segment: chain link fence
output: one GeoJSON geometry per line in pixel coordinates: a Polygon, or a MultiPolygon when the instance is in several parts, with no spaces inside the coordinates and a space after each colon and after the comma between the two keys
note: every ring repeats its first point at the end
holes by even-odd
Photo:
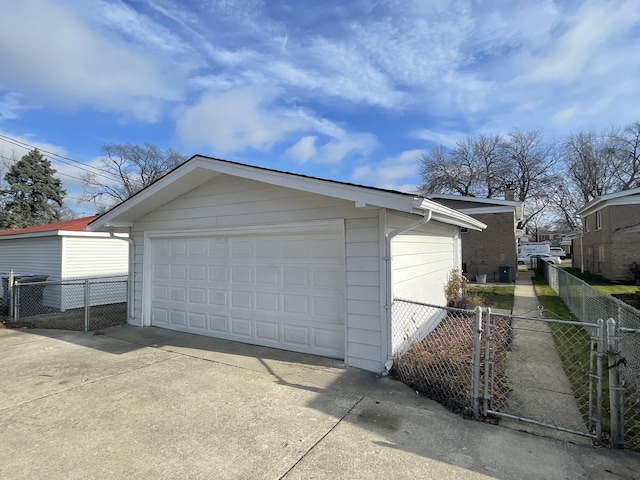
{"type": "Polygon", "coordinates": [[[417,391],[447,406],[454,411],[471,416],[473,397],[472,374],[474,346],[474,325],[479,319],[479,311],[443,307],[396,299],[392,305],[393,366],[391,374],[417,391]]]}
{"type": "Polygon", "coordinates": [[[624,390],[623,408],[624,423],[629,427],[625,429],[625,442],[636,449],[640,449],[640,311],[620,300],[595,288],[564,270],[555,267],[545,262],[539,262],[538,270],[545,278],[549,284],[577,318],[584,322],[592,322],[599,318],[606,319],[613,318],[619,328],[620,363],[617,367],[620,371],[621,386],[624,390]]]}
{"type": "Polygon", "coordinates": [[[127,319],[127,302],[128,282],[126,277],[111,277],[76,280],[33,282],[34,281],[16,282],[12,290],[13,297],[12,314],[14,322],[31,327],[85,331],[96,330],[125,323],[127,319]]]}
{"type": "Polygon", "coordinates": [[[545,318],[542,311],[539,317],[509,316],[509,336],[511,344],[504,358],[494,358],[490,345],[499,340],[499,332],[495,331],[493,316],[489,312],[483,336],[489,353],[485,363],[489,373],[489,381],[499,385],[492,390],[484,389],[483,413],[523,421],[527,423],[601,440],[602,400],[602,357],[598,357],[598,344],[604,352],[604,326],[600,325],[545,318]],[[497,399],[494,392],[499,392],[503,395],[497,399]],[[493,372],[503,364],[499,371],[493,372]]]}
{"type": "Polygon", "coordinates": [[[539,311],[537,316],[497,315],[486,309],[469,310],[437,306],[397,298],[392,307],[393,363],[390,374],[424,395],[467,417],[512,420],[528,423],[535,433],[540,433],[536,428],[549,428],[589,438],[597,443],[610,441],[613,447],[625,447],[640,451],[640,373],[634,364],[634,359],[627,360],[622,353],[635,350],[626,348],[640,339],[640,329],[618,328],[613,320],[598,319],[592,323],[550,318],[545,318],[546,311],[539,311]]]}

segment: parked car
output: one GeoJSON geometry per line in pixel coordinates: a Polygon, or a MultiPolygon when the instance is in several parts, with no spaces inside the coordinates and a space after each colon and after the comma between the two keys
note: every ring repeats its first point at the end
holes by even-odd
{"type": "Polygon", "coordinates": [[[534,254],[529,257],[530,259],[533,258],[539,258],[548,262],[550,262],[554,264],[559,265],[562,263],[562,259],[560,257],[552,255],[546,254],[534,254]]]}
{"type": "Polygon", "coordinates": [[[555,256],[562,258],[563,258],[566,256],[566,252],[560,247],[550,247],[550,255],[555,256]]]}

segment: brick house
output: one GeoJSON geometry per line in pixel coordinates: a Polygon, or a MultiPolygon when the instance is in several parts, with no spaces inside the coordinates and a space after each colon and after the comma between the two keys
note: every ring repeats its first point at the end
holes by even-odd
{"type": "Polygon", "coordinates": [[[461,241],[463,270],[472,281],[477,274],[486,274],[489,282],[507,281],[514,282],[517,269],[517,250],[518,224],[521,220],[523,215],[523,202],[513,200],[513,190],[507,190],[505,200],[480,198],[455,195],[433,194],[429,198],[446,206],[459,211],[487,225],[486,231],[480,232],[462,230],[461,241]],[[505,279],[505,267],[507,267],[509,277],[505,279]]]}
{"type": "Polygon", "coordinates": [[[582,221],[583,231],[572,239],[573,260],[572,266],[591,273],[600,275],[612,281],[625,281],[631,279],[628,269],[632,262],[640,262],[640,188],[637,188],[598,197],[587,204],[577,212],[582,221]]]}

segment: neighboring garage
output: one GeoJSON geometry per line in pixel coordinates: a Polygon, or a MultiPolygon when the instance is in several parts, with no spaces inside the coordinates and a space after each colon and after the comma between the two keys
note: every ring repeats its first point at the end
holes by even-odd
{"type": "Polygon", "coordinates": [[[443,287],[452,268],[461,267],[460,228],[482,229],[485,225],[461,213],[415,195],[299,175],[200,156],[196,156],[90,224],[90,231],[128,232],[134,243],[134,316],[128,320],[134,325],[154,326],[342,359],[348,365],[380,372],[393,354],[391,304],[396,293],[407,299],[444,305],[443,287]]]}

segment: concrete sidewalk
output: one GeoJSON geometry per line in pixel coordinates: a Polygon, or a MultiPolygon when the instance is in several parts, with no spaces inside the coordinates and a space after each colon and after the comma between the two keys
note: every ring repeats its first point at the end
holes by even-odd
{"type": "MultiPolygon", "coordinates": [[[[588,431],[581,414],[569,380],[565,373],[548,323],[522,318],[514,318],[512,322],[512,347],[507,357],[507,375],[510,390],[509,401],[500,409],[506,413],[580,432],[588,431]]],[[[513,315],[525,317],[539,318],[541,314],[538,301],[532,281],[533,272],[527,269],[523,269],[518,272],[514,295],[513,315]]],[[[500,425],[536,434],[587,445],[591,444],[590,438],[510,419],[500,419],[500,425]]],[[[581,379],[587,382],[589,372],[585,372],[581,379]]]]}
{"type": "Polygon", "coordinates": [[[337,361],[157,329],[124,326],[108,329],[104,335],[41,330],[0,330],[0,360],[4,368],[0,381],[0,478],[7,480],[29,478],[68,479],[102,478],[109,479],[213,479],[279,479],[338,478],[361,479],[423,478],[572,479],[634,479],[640,471],[640,456],[631,452],[589,448],[460,418],[389,378],[342,367],[337,361]]]}

